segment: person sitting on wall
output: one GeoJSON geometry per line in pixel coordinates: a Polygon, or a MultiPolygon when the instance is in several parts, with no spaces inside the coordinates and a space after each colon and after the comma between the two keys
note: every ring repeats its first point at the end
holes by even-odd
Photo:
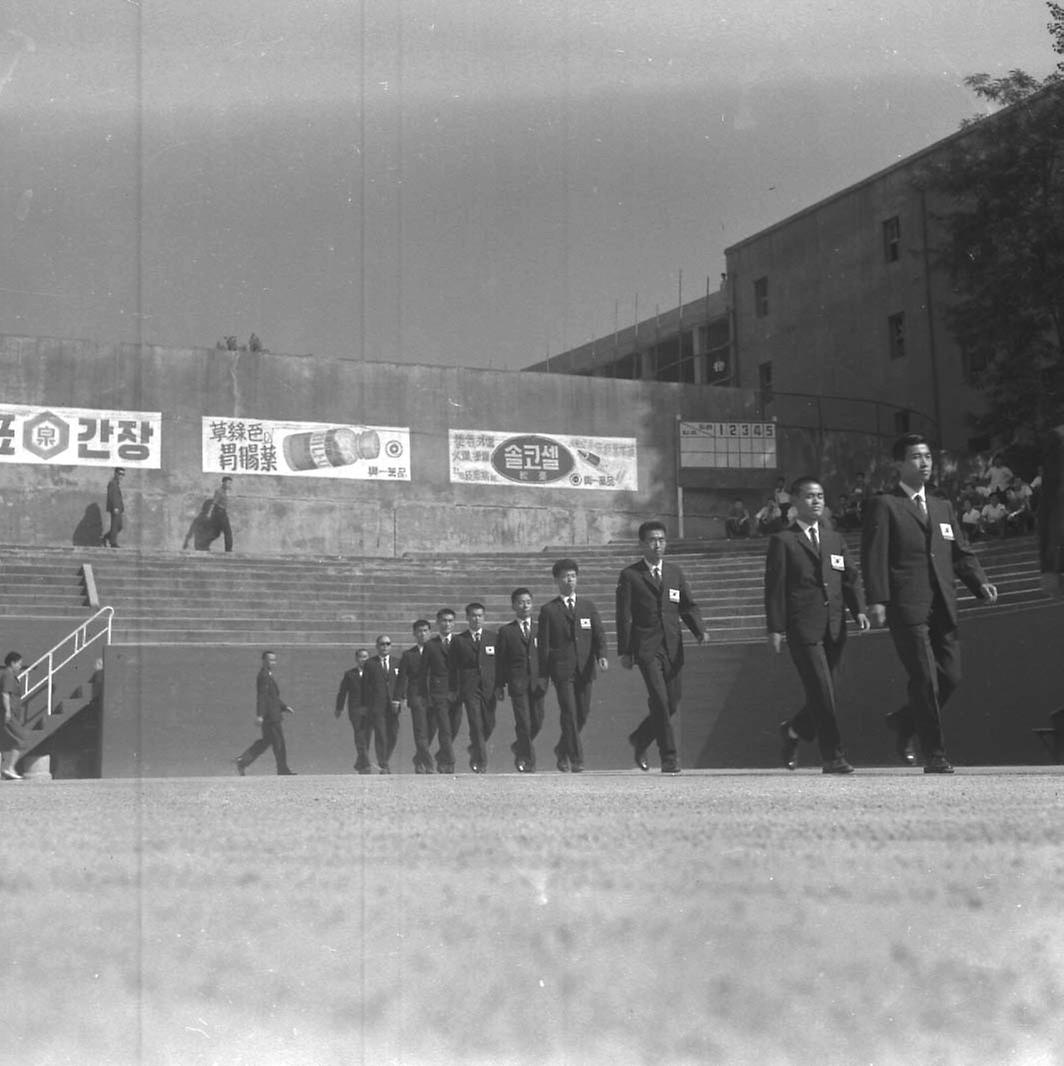
{"type": "Polygon", "coordinates": [[[742,498],[736,498],[733,502],[725,519],[725,533],[727,539],[737,539],[746,538],[751,535],[751,517],[742,498]]]}
{"type": "Polygon", "coordinates": [[[1035,519],[1030,503],[1032,492],[1031,488],[1020,477],[1014,476],[1005,494],[1005,504],[1007,509],[1006,522],[1006,531],[1020,534],[1030,532],[1034,529],[1035,519]]]}
{"type": "Polygon", "coordinates": [[[786,481],[785,477],[779,477],[773,491],[773,498],[778,507],[783,511],[784,505],[790,504],[790,495],[786,487],[786,481]]]}
{"type": "Polygon", "coordinates": [[[855,531],[861,529],[861,516],[857,498],[844,492],[838,496],[836,524],[838,529],[842,531],[855,531]]]}
{"type": "Polygon", "coordinates": [[[1005,522],[1007,511],[1002,493],[996,492],[991,495],[981,513],[981,526],[983,534],[988,537],[993,536],[1004,537],[1006,527],[1005,522]]]}
{"type": "Polygon", "coordinates": [[[1011,483],[1014,476],[1012,470],[1005,464],[1001,455],[996,453],[991,460],[987,475],[987,485],[990,493],[1005,492],[1011,483]]]}
{"type": "Polygon", "coordinates": [[[758,536],[769,536],[783,528],[782,515],[781,509],[774,499],[770,497],[762,508],[755,514],[756,532],[758,536]]]}
{"type": "Polygon", "coordinates": [[[981,536],[982,528],[982,513],[975,496],[968,496],[962,503],[959,509],[962,527],[970,541],[977,539],[981,536]]]}

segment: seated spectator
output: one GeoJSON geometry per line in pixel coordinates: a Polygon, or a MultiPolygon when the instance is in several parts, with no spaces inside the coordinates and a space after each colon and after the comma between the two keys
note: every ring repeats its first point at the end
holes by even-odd
{"type": "Polygon", "coordinates": [[[850,531],[859,530],[862,525],[862,518],[859,500],[854,496],[842,492],[838,499],[836,524],[841,531],[850,531]]]}
{"type": "Polygon", "coordinates": [[[991,460],[987,475],[987,485],[990,493],[1005,492],[1011,483],[1014,476],[1010,468],[1006,466],[1000,454],[995,454],[991,460]]]}
{"type": "Polygon", "coordinates": [[[786,489],[785,478],[781,476],[777,481],[773,494],[774,503],[782,510],[785,504],[789,504],[790,500],[790,496],[786,489]]]}
{"type": "Polygon", "coordinates": [[[1001,537],[1005,536],[1007,510],[1002,493],[996,491],[989,498],[981,513],[981,530],[984,536],[997,536],[1001,537]]]}
{"type": "Polygon", "coordinates": [[[1005,494],[1005,504],[1007,509],[1006,522],[1006,531],[1018,533],[1030,532],[1034,529],[1035,519],[1030,503],[1032,492],[1031,488],[1018,476],[1013,478],[1011,483],[1005,494]]]}
{"type": "Polygon", "coordinates": [[[755,515],[756,529],[757,535],[768,536],[779,531],[783,528],[782,511],[773,498],[769,498],[764,505],[755,515]]]}
{"type": "Polygon", "coordinates": [[[741,498],[736,498],[733,502],[725,519],[725,531],[727,539],[745,538],[751,536],[751,517],[741,498]]]}
{"type": "Polygon", "coordinates": [[[1030,506],[1032,513],[1037,516],[1041,497],[1043,477],[1043,468],[1040,464],[1037,469],[1036,475],[1032,480],[1030,484],[1031,491],[1030,506]]]}
{"type": "Polygon", "coordinates": [[[959,509],[961,525],[968,540],[971,541],[979,538],[981,534],[981,527],[982,513],[976,497],[971,495],[964,500],[962,505],[959,509]]]}
{"type": "Polygon", "coordinates": [[[863,510],[865,502],[869,495],[869,488],[866,481],[866,476],[864,472],[860,471],[855,476],[855,480],[850,495],[854,501],[859,519],[863,519],[863,510]]]}

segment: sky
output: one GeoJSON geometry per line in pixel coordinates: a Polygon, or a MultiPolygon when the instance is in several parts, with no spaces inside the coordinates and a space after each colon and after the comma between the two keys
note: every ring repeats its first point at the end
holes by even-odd
{"type": "Polygon", "coordinates": [[[7,0],[0,14],[0,333],[194,348],[256,333],[271,351],[390,362],[518,369],[717,288],[726,247],[948,135],[982,106],[963,82],[968,74],[1021,68],[1041,78],[1056,66],[1042,0],[616,0],[81,0],[7,0]]]}

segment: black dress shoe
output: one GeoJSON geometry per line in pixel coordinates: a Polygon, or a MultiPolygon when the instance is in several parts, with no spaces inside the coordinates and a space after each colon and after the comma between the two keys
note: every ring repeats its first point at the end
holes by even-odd
{"type": "Polygon", "coordinates": [[[283,776],[297,776],[296,772],[289,769],[278,770],[278,775],[283,776]]]}
{"type": "Polygon", "coordinates": [[[667,763],[662,766],[661,771],[663,774],[674,775],[678,775],[681,773],[681,769],[679,765],[675,763],[667,763]]]}
{"type": "Polygon", "coordinates": [[[843,775],[855,773],[854,767],[844,758],[840,757],[832,760],[824,764],[822,770],[822,774],[836,774],[843,775]]]}
{"type": "Polygon", "coordinates": [[[936,755],[931,757],[924,767],[924,773],[945,774],[954,774],[954,768],[944,755],[936,755]]]}
{"type": "Polygon", "coordinates": [[[440,774],[455,774],[455,768],[453,764],[438,764],[437,771],[440,774]]]}
{"type": "Polygon", "coordinates": [[[519,757],[515,761],[515,767],[519,773],[524,773],[528,772],[528,766],[524,759],[519,757]]]}
{"type": "Polygon", "coordinates": [[[386,764],[381,764],[379,768],[379,773],[383,775],[390,775],[391,772],[389,766],[386,764]]]}
{"type": "Polygon", "coordinates": [[[421,763],[415,763],[414,766],[415,774],[420,775],[424,774],[426,772],[425,769],[421,763]]]}
{"type": "Polygon", "coordinates": [[[570,763],[570,773],[582,773],[584,769],[583,764],[579,763],[570,763]]]}
{"type": "Polygon", "coordinates": [[[790,735],[790,723],[785,721],[779,725],[778,730],[781,739],[780,762],[783,767],[791,771],[797,769],[797,752],[800,740],[790,735]]]}
{"type": "Polygon", "coordinates": [[[902,763],[910,766],[915,765],[916,757],[913,739],[913,735],[910,731],[910,726],[903,719],[899,712],[890,712],[885,717],[888,728],[895,733],[895,753],[902,763]]]}
{"type": "Polygon", "coordinates": [[[646,757],[646,748],[640,748],[635,740],[631,736],[627,739],[633,749],[634,761],[636,767],[645,772],[649,770],[649,764],[646,757]]]}
{"type": "Polygon", "coordinates": [[[558,771],[565,773],[569,772],[570,766],[568,758],[565,756],[558,756],[556,764],[558,771]]]}
{"type": "Polygon", "coordinates": [[[235,766],[237,773],[242,777],[246,775],[246,767],[238,756],[232,760],[235,766]]]}

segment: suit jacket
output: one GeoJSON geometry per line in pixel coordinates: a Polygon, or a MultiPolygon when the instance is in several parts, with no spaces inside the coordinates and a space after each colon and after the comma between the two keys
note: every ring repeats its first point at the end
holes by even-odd
{"type": "Polygon", "coordinates": [[[545,690],[547,683],[546,678],[541,678],[537,645],[539,628],[536,622],[530,622],[530,638],[526,641],[522,633],[520,623],[515,620],[499,628],[496,639],[495,684],[498,690],[507,685],[524,686],[530,684],[538,690],[545,690]]]}
{"type": "Polygon", "coordinates": [[[940,593],[953,627],[957,622],[955,576],[979,597],[980,587],[987,579],[978,559],[968,546],[964,533],[949,501],[926,493],[928,520],[923,519],[916,505],[900,486],[891,493],[870,497],[865,506],[862,539],[862,569],[868,602],[885,604],[903,625],[916,625],[928,619],[936,590],[940,593]]]}
{"type": "Polygon", "coordinates": [[[346,671],[342,676],[336,699],[335,709],[338,716],[346,703],[349,716],[359,715],[364,709],[362,703],[362,673],[357,666],[346,671]]]}
{"type": "Polygon", "coordinates": [[[794,525],[772,536],[769,543],[765,574],[765,605],[767,629],[771,633],[786,633],[792,643],[814,644],[828,638],[837,642],[845,636],[845,607],[855,616],[866,611],[862,583],[844,538],[836,531],[819,526],[819,553],[802,528],[794,525]]]}
{"type": "Polygon", "coordinates": [[[591,600],[577,594],[574,613],[568,612],[561,595],[543,605],[540,612],[538,626],[538,645],[539,673],[556,683],[574,678],[583,683],[593,680],[597,673],[597,659],[607,656],[607,644],[605,632],[599,613],[591,600]]]}
{"type": "Polygon", "coordinates": [[[475,644],[471,634],[468,630],[458,634],[453,639],[452,650],[460,693],[464,694],[469,691],[479,691],[489,696],[495,692],[495,633],[482,628],[479,645],[475,644]]]}
{"type": "Polygon", "coordinates": [[[456,695],[458,687],[455,665],[454,636],[448,649],[440,635],[436,634],[425,645],[427,685],[430,697],[441,698],[452,698],[456,695]]]}
{"type": "Polygon", "coordinates": [[[367,661],[362,679],[362,701],[368,712],[377,713],[390,710],[392,701],[397,699],[399,665],[397,656],[390,655],[388,668],[385,672],[383,658],[378,655],[372,657],[367,661]]]}
{"type": "Polygon", "coordinates": [[[651,662],[663,648],[670,662],[679,665],[683,662],[681,619],[696,637],[702,638],[704,631],[700,609],[693,599],[682,570],[675,565],[663,560],[660,588],[656,588],[646,561],[642,559],[621,571],[616,592],[616,619],[619,655],[631,655],[637,663],[651,662]]]}
{"type": "Polygon", "coordinates": [[[286,705],[281,701],[277,684],[271,672],[263,665],[257,676],[257,703],[256,716],[260,718],[265,722],[280,722],[286,705]]]}
{"type": "Polygon", "coordinates": [[[106,509],[109,513],[122,512],[124,509],[122,492],[119,480],[113,477],[108,483],[106,497],[106,509]]]}
{"type": "Polygon", "coordinates": [[[426,653],[416,644],[402,653],[399,665],[398,680],[395,699],[425,703],[428,699],[428,681],[426,653]]]}

